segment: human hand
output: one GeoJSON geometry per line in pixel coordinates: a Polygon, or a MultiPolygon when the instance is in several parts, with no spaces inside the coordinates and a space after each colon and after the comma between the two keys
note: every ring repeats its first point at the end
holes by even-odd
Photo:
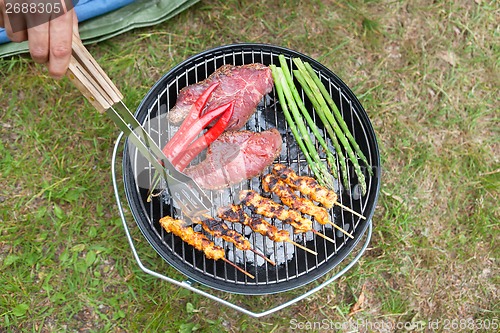
{"type": "Polygon", "coordinates": [[[47,64],[49,75],[55,78],[60,78],[66,73],[71,57],[73,32],[78,37],[78,21],[72,5],[71,0],[39,0],[35,2],[24,0],[0,0],[0,27],[4,27],[8,36],[11,41],[16,42],[28,41],[29,51],[33,60],[38,63],[47,64]],[[32,3],[36,4],[31,7],[28,6],[32,3]]]}

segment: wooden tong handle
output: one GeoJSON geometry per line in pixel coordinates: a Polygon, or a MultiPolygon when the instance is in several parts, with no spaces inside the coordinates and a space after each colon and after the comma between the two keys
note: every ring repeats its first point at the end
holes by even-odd
{"type": "Polygon", "coordinates": [[[74,34],[72,45],[72,55],[67,75],[68,77],[88,100],[101,114],[115,104],[120,102],[123,98],[122,94],[88,51],[77,36],[74,34]]]}

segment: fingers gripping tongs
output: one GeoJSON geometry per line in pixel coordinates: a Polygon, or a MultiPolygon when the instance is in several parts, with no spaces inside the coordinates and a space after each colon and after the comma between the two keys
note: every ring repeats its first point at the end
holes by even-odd
{"type": "Polygon", "coordinates": [[[183,213],[189,217],[194,217],[209,213],[212,206],[211,201],[199,186],[189,177],[176,169],[122,101],[123,96],[78,38],[74,36],[72,46],[72,56],[68,72],[68,77],[78,88],[93,106],[101,113],[106,112],[109,116],[150,163],[153,168],[162,175],[166,181],[170,194],[183,213]]]}

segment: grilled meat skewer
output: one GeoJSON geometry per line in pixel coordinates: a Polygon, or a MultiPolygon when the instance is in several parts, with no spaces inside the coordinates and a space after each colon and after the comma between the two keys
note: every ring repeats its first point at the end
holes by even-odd
{"type": "Polygon", "coordinates": [[[354,238],[352,235],[330,221],[328,211],[323,207],[318,206],[312,201],[306,198],[301,197],[296,194],[292,188],[287,185],[284,181],[272,174],[268,174],[263,178],[262,183],[264,191],[274,193],[279,196],[282,202],[289,207],[297,210],[305,214],[313,216],[317,222],[324,225],[326,224],[330,224],[334,227],[342,232],[350,238],[354,238]]]}
{"type": "Polygon", "coordinates": [[[239,197],[242,203],[250,208],[254,212],[269,218],[276,218],[286,223],[291,225],[295,228],[294,233],[303,233],[312,230],[312,221],[303,217],[298,211],[287,209],[282,205],[270,199],[260,196],[256,191],[250,190],[240,191],[239,197]]]}
{"type": "Polygon", "coordinates": [[[240,223],[251,228],[254,231],[259,233],[264,236],[266,236],[272,240],[276,242],[283,242],[289,240],[289,235],[288,231],[284,230],[280,230],[263,219],[261,218],[253,218],[244,212],[241,205],[230,205],[232,206],[219,208],[218,212],[218,216],[224,220],[236,223],[240,223]]]}
{"type": "Polygon", "coordinates": [[[285,205],[291,208],[314,217],[320,224],[325,224],[330,223],[328,211],[323,207],[318,206],[311,200],[299,196],[288,186],[279,178],[271,174],[267,174],[262,181],[264,191],[274,193],[279,197],[285,205]]]}
{"type": "Polygon", "coordinates": [[[272,173],[283,181],[293,189],[299,191],[304,195],[309,196],[311,199],[320,203],[327,208],[331,208],[336,205],[349,212],[363,219],[366,219],[366,217],[343,205],[338,202],[338,197],[336,193],[319,184],[313,177],[305,176],[300,176],[295,173],[294,170],[282,164],[275,164],[272,169],[272,173]]]}
{"type": "Polygon", "coordinates": [[[311,220],[302,217],[302,215],[297,211],[291,209],[287,209],[282,205],[273,201],[273,200],[260,196],[255,190],[245,190],[240,192],[239,197],[242,203],[251,209],[255,213],[262,215],[269,218],[276,218],[294,227],[294,233],[304,233],[310,231],[323,238],[333,243],[336,241],[324,235],[313,229],[311,220]]]}
{"type": "Polygon", "coordinates": [[[225,256],[225,252],[223,248],[219,246],[217,246],[204,235],[202,233],[196,232],[183,221],[178,219],[175,219],[169,216],[165,216],[159,220],[160,225],[168,232],[180,237],[183,241],[192,246],[197,250],[203,252],[208,259],[218,260],[222,260],[234,267],[254,280],[255,277],[230,261],[225,256]]]}
{"type": "Polygon", "coordinates": [[[236,223],[240,223],[251,228],[255,232],[267,237],[275,242],[287,242],[315,255],[317,255],[317,253],[295,242],[290,239],[288,231],[284,230],[280,230],[262,218],[256,217],[252,217],[245,213],[241,205],[231,205],[230,207],[226,207],[218,209],[218,216],[224,220],[236,223]]]}
{"type": "Polygon", "coordinates": [[[273,174],[295,190],[299,190],[303,194],[309,196],[311,199],[320,203],[327,208],[332,208],[336,200],[337,202],[337,194],[333,191],[319,184],[313,177],[297,175],[294,170],[282,164],[274,164],[272,170],[273,174]]]}
{"type": "Polygon", "coordinates": [[[249,250],[253,252],[267,261],[272,265],[276,265],[276,263],[269,259],[262,253],[253,248],[250,243],[243,235],[232,229],[227,226],[224,221],[219,221],[211,217],[207,217],[202,220],[197,219],[193,219],[193,222],[200,224],[205,231],[215,237],[223,238],[225,241],[233,243],[237,249],[244,251],[249,250]]]}

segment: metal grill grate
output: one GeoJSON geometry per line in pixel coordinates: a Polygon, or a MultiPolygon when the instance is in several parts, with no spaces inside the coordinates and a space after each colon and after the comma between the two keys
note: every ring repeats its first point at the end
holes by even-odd
{"type": "MultiPolygon", "coordinates": [[[[245,234],[255,248],[264,253],[278,264],[273,266],[250,251],[243,252],[234,248],[234,245],[217,239],[213,241],[226,249],[227,258],[255,276],[254,280],[221,261],[207,260],[204,255],[183,242],[177,237],[167,233],[160,227],[158,221],[162,216],[175,214],[170,199],[165,195],[157,196],[149,203],[146,199],[154,175],[148,163],[131,144],[124,153],[124,179],[128,200],[135,218],[141,230],[151,244],[162,257],[191,279],[215,288],[231,292],[247,294],[266,294],[288,290],[302,285],[320,277],[335,267],[349,254],[366,230],[367,222],[339,208],[330,209],[330,220],[353,235],[353,240],[329,226],[314,222],[315,229],[334,240],[333,243],[311,233],[294,234],[291,227],[274,220],[268,220],[281,229],[289,230],[292,240],[317,252],[315,256],[288,243],[276,243],[237,224],[227,223],[233,228],[245,234]]],[[[368,190],[366,196],[360,197],[356,177],[352,169],[347,172],[352,189],[348,190],[338,184],[339,202],[361,213],[370,219],[374,209],[379,186],[379,156],[374,133],[365,111],[347,86],[324,66],[301,54],[285,49],[266,45],[243,44],[229,46],[205,52],[187,60],[169,72],[154,86],[139,108],[136,115],[161,148],[175,134],[176,128],[168,124],[166,117],[168,110],[174,106],[179,89],[202,80],[224,64],[240,65],[249,63],[278,64],[278,54],[284,54],[290,62],[293,57],[301,57],[313,66],[330,92],[352,133],[375,171],[371,178],[366,172],[368,190]]],[[[287,125],[273,91],[264,97],[255,114],[248,122],[245,129],[256,131],[262,131],[273,127],[279,130],[283,139],[283,148],[277,162],[290,166],[300,175],[310,175],[306,162],[287,125]]],[[[242,189],[253,189],[264,195],[259,178],[254,178],[230,189],[208,192],[216,208],[236,201],[238,191],[242,189]]],[[[316,116],[312,106],[307,105],[314,120],[316,116]]]]}

